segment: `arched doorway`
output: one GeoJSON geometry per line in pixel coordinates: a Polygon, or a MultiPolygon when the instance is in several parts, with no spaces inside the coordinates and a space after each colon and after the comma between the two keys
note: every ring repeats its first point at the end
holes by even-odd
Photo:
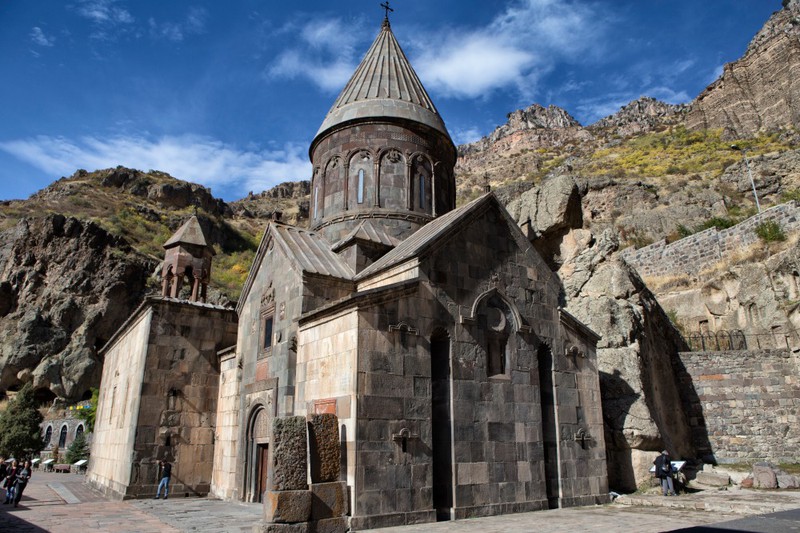
{"type": "Polygon", "coordinates": [[[59,449],[63,449],[66,444],[67,434],[68,429],[66,424],[62,426],[59,439],[58,446],[59,449]]]}
{"type": "Polygon", "coordinates": [[[453,478],[451,398],[450,337],[444,329],[439,328],[431,334],[430,347],[431,351],[432,403],[432,415],[431,419],[432,435],[433,506],[436,511],[437,521],[451,520],[452,516],[453,504],[453,478]]]}
{"type": "Polygon", "coordinates": [[[264,406],[258,406],[251,414],[247,428],[247,440],[245,478],[245,501],[252,502],[262,502],[263,495],[267,487],[267,483],[269,459],[269,416],[264,406]]]}

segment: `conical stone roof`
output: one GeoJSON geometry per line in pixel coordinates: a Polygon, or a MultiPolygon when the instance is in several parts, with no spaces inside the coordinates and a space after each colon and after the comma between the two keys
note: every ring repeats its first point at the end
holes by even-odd
{"type": "Polygon", "coordinates": [[[196,216],[192,216],[189,220],[187,220],[163,246],[166,249],[182,244],[189,244],[209,248],[213,253],[213,249],[208,245],[202,229],[196,216]]]}
{"type": "Polygon", "coordinates": [[[331,108],[317,133],[316,138],[337,125],[360,119],[379,118],[400,118],[422,123],[435,129],[444,134],[449,140],[449,135],[442,119],[402,50],[391,30],[388,20],[384,20],[381,31],[351,78],[331,108]]]}

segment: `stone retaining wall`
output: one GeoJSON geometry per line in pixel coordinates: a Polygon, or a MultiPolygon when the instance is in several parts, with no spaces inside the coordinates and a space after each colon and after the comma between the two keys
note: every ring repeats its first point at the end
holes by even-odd
{"type": "Polygon", "coordinates": [[[785,233],[800,229],[800,206],[795,200],[768,209],[730,228],[722,230],[711,228],[669,244],[663,239],[651,245],[638,249],[631,247],[621,252],[624,259],[644,277],[671,275],[683,273],[694,274],[712,266],[725,256],[742,249],[760,240],[754,230],[761,223],[772,220],[779,223],[785,233]]]}
{"type": "Polygon", "coordinates": [[[797,462],[800,455],[800,429],[798,425],[798,410],[800,406],[800,381],[798,356],[786,350],[764,350],[758,351],[704,352],[680,353],[683,368],[679,375],[698,451],[712,452],[718,462],[749,462],[766,459],[778,462],[797,462]]]}

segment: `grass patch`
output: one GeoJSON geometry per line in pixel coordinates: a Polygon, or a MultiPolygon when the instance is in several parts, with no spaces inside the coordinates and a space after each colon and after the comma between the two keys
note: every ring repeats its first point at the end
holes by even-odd
{"type": "Polygon", "coordinates": [[[781,242],[786,240],[786,236],[780,224],[775,221],[770,220],[761,223],[756,226],[754,231],[761,240],[766,243],[777,242],[781,242]]]}

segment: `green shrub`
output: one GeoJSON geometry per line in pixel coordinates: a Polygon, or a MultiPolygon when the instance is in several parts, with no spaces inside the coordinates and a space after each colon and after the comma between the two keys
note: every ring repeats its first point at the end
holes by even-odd
{"type": "Polygon", "coordinates": [[[88,459],[90,452],[90,447],[83,432],[79,434],[68,448],[66,454],[66,459],[67,463],[73,464],[78,461],[84,459],[88,459]]]}
{"type": "Polygon", "coordinates": [[[697,232],[705,230],[713,227],[719,230],[729,228],[734,226],[737,222],[731,218],[723,217],[713,217],[696,228],[697,232]]]}
{"type": "Polygon", "coordinates": [[[782,228],[779,223],[769,220],[771,221],[766,221],[759,224],[755,227],[755,233],[763,242],[777,242],[786,240],[786,236],[782,228]]]}

